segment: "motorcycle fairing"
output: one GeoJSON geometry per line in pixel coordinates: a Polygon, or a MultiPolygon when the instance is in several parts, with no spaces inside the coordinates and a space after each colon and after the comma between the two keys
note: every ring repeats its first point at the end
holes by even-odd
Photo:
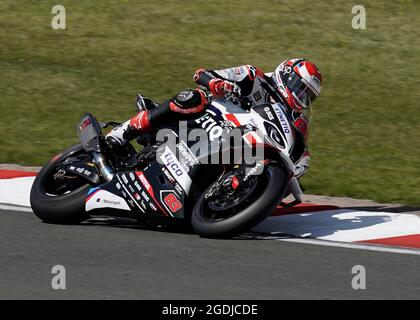
{"type": "MultiPolygon", "coordinates": [[[[281,139],[284,143],[275,143],[289,155],[294,143],[294,135],[287,114],[279,103],[275,104],[264,104],[256,106],[248,112],[239,106],[228,101],[215,100],[210,107],[206,110],[206,114],[202,118],[211,117],[220,126],[225,129],[228,127],[227,122],[232,128],[250,125],[260,129],[262,136],[270,136],[269,127],[270,126],[274,127],[276,132],[281,135],[281,139]]],[[[258,139],[255,134],[251,134],[254,138],[258,139]]]]}
{"type": "Polygon", "coordinates": [[[109,208],[114,209],[130,211],[131,210],[127,203],[123,198],[116,195],[108,191],[98,188],[94,188],[89,191],[88,196],[85,202],[86,202],[85,206],[86,212],[93,211],[91,210],[98,209],[109,208]]]}
{"type": "Polygon", "coordinates": [[[286,113],[280,104],[266,104],[264,105],[256,106],[251,112],[251,114],[258,114],[259,116],[255,121],[262,121],[259,119],[263,118],[263,126],[258,126],[264,129],[264,134],[272,139],[276,144],[276,145],[282,149],[289,155],[293,147],[295,142],[295,138],[293,134],[293,130],[291,126],[286,113]],[[272,137],[273,134],[270,129],[270,126],[275,128],[274,133],[277,137],[272,137]]]}
{"type": "Polygon", "coordinates": [[[180,185],[173,177],[170,171],[164,166],[156,162],[142,171],[129,171],[117,173],[111,182],[101,185],[99,189],[95,188],[91,189],[86,200],[86,210],[89,211],[96,209],[111,208],[109,209],[131,210],[134,216],[147,214],[177,218],[183,218],[186,198],[184,189],[180,185]],[[117,200],[126,204],[116,204],[117,200]],[[97,201],[100,196],[101,201],[97,201]]]}
{"type": "Polygon", "coordinates": [[[153,200],[153,202],[159,209],[158,211],[154,211],[154,213],[174,218],[182,218],[184,217],[187,198],[185,190],[183,188],[173,176],[171,172],[165,165],[163,165],[156,161],[149,166],[141,173],[139,173],[140,181],[145,189],[148,190],[148,193],[153,200]]]}
{"type": "MultiPolygon", "coordinates": [[[[135,171],[117,172],[111,181],[100,186],[100,189],[104,191],[86,201],[86,209],[92,210],[103,208],[121,209],[126,210],[128,205],[134,216],[148,214],[158,216],[174,218],[185,218],[188,198],[196,170],[200,165],[200,160],[211,155],[207,144],[202,146],[207,153],[196,157],[191,148],[194,142],[180,140],[177,133],[173,130],[169,130],[169,135],[176,139],[176,144],[162,144],[156,153],[157,160],[150,164],[142,171],[135,171]],[[116,200],[124,201],[127,206],[118,204],[116,200]],[[100,197],[106,201],[95,202],[100,197]]],[[[290,172],[294,168],[288,156],[293,144],[294,138],[290,125],[283,120],[287,117],[281,106],[265,105],[255,108],[249,112],[232,103],[223,101],[214,101],[203,116],[188,123],[188,132],[195,128],[204,128],[209,135],[209,141],[211,141],[211,130],[219,126],[224,132],[236,127],[252,126],[261,128],[262,139],[269,137],[266,124],[273,126],[279,133],[284,141],[284,147],[278,149],[290,172]]],[[[272,139],[268,141],[276,141],[272,139]]]]}

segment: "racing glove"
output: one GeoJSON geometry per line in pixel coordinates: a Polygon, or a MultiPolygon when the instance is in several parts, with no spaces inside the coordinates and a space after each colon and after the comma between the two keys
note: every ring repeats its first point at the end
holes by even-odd
{"type": "Polygon", "coordinates": [[[235,83],[218,79],[212,79],[209,83],[209,88],[214,97],[226,97],[227,99],[234,100],[241,96],[241,88],[235,83]]]}

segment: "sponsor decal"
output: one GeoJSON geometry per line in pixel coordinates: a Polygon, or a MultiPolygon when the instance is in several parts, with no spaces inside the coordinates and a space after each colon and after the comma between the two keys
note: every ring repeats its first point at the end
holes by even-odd
{"type": "Polygon", "coordinates": [[[149,202],[150,202],[150,198],[145,191],[142,191],[141,194],[144,199],[149,202]]]}
{"type": "Polygon", "coordinates": [[[134,188],[132,187],[134,186],[128,185],[128,187],[131,192],[131,193],[135,193],[136,192],[134,188]]]}
{"type": "Polygon", "coordinates": [[[267,106],[267,107],[264,108],[264,110],[268,117],[270,121],[274,120],[274,117],[271,111],[271,108],[267,106]]]}
{"type": "Polygon", "coordinates": [[[140,204],[142,208],[146,211],[147,210],[147,206],[145,202],[143,201],[141,201],[140,204]]]}
{"type": "MultiPolygon", "coordinates": [[[[103,199],[103,203],[106,204],[108,204],[114,206],[120,206],[121,204],[121,202],[119,201],[113,201],[105,199],[103,199]]],[[[98,199],[99,201],[98,202],[101,200],[99,199],[98,199]]]]}
{"type": "MultiPolygon", "coordinates": [[[[139,171],[135,173],[141,182],[148,193],[153,199],[156,204],[157,204],[164,215],[168,215],[166,210],[160,206],[160,205],[156,199],[154,193],[153,189],[146,177],[142,171],[139,171]]],[[[150,199],[147,195],[142,193],[143,197],[149,202],[149,206],[151,206],[150,199]]]]}
{"type": "Polygon", "coordinates": [[[259,91],[258,91],[254,93],[253,96],[256,101],[262,100],[261,99],[262,97],[259,91]]]}
{"type": "Polygon", "coordinates": [[[291,130],[289,122],[284,114],[281,110],[281,108],[277,105],[273,105],[273,109],[274,109],[279,120],[283,130],[286,134],[290,134],[291,130]]]}
{"type": "Polygon", "coordinates": [[[206,113],[205,115],[200,118],[195,120],[197,124],[201,124],[201,127],[208,133],[210,141],[213,141],[219,138],[223,133],[223,129],[214,118],[211,117],[209,113],[206,113]]]}
{"type": "Polygon", "coordinates": [[[87,177],[90,177],[92,174],[92,172],[84,168],[80,167],[71,166],[70,165],[69,170],[79,174],[84,175],[87,177]]]}
{"type": "Polygon", "coordinates": [[[256,128],[258,128],[258,123],[257,123],[255,118],[250,118],[249,120],[248,118],[248,123],[245,124],[245,126],[247,129],[247,130],[251,131],[255,131],[256,128]]]}
{"type": "Polygon", "coordinates": [[[180,155],[182,156],[184,161],[181,162],[181,164],[186,172],[189,172],[189,167],[192,167],[199,164],[199,162],[196,158],[191,152],[189,148],[181,141],[177,146],[176,146],[178,150],[180,155]]]}
{"type": "Polygon", "coordinates": [[[98,189],[92,193],[87,200],[85,207],[86,211],[90,211],[95,209],[106,208],[110,208],[130,211],[130,208],[125,200],[118,196],[112,193],[105,190],[98,189]]]}
{"type": "Polygon", "coordinates": [[[229,133],[234,127],[230,121],[226,120],[219,120],[219,124],[220,124],[222,128],[223,127],[226,133],[229,133]]]}
{"type": "MultiPolygon", "coordinates": [[[[144,214],[145,212],[145,211],[138,203],[133,200],[135,200],[133,196],[127,189],[123,184],[122,186],[125,191],[124,193],[123,189],[121,192],[130,205],[135,208],[136,207],[141,210],[144,214]]],[[[128,183],[128,181],[127,179],[124,174],[120,177],[118,174],[117,177],[121,184],[122,182],[121,180],[124,176],[126,179],[128,183]]]]}
{"type": "Polygon", "coordinates": [[[143,185],[144,187],[149,193],[152,192],[152,188],[150,184],[145,176],[143,172],[136,172],[136,174],[140,181],[143,185]]]}
{"type": "Polygon", "coordinates": [[[79,129],[81,130],[79,131],[82,131],[88,127],[90,124],[91,126],[91,121],[89,118],[87,119],[81,124],[79,129]]]}
{"type": "Polygon", "coordinates": [[[163,202],[168,209],[173,213],[175,213],[181,209],[183,207],[181,202],[174,192],[172,192],[168,194],[163,198],[163,202]]]}
{"type": "Polygon", "coordinates": [[[169,180],[171,184],[172,185],[173,185],[175,190],[179,195],[183,195],[184,191],[182,187],[177,183],[176,182],[172,175],[170,174],[166,168],[162,168],[162,171],[169,180]]]}
{"type": "Polygon", "coordinates": [[[243,67],[235,67],[234,70],[235,74],[239,75],[243,73],[243,67]]]}
{"type": "Polygon", "coordinates": [[[189,90],[186,90],[182,91],[178,94],[177,99],[180,101],[186,101],[190,100],[193,96],[193,91],[189,90]]]}
{"type": "Polygon", "coordinates": [[[173,152],[167,147],[166,147],[163,154],[160,157],[161,163],[163,163],[171,174],[188,194],[192,181],[187,172],[185,171],[173,152]]]}
{"type": "Polygon", "coordinates": [[[134,185],[138,191],[142,191],[142,188],[138,182],[137,180],[136,182],[135,180],[134,185]]]}
{"type": "Polygon", "coordinates": [[[185,174],[181,164],[177,161],[175,161],[175,156],[172,152],[168,152],[163,155],[164,164],[169,168],[172,173],[179,177],[185,174]]]}
{"type": "Polygon", "coordinates": [[[182,195],[183,193],[183,191],[179,184],[175,184],[175,191],[179,193],[178,194],[182,195]]]}
{"type": "Polygon", "coordinates": [[[162,171],[167,178],[168,178],[171,183],[174,183],[175,181],[175,180],[172,176],[168,171],[166,168],[162,168],[162,171]]]}
{"type": "Polygon", "coordinates": [[[317,78],[319,77],[313,76],[311,78],[314,83],[313,85],[316,89],[317,88],[321,87],[321,84],[319,79],[317,78]]]}

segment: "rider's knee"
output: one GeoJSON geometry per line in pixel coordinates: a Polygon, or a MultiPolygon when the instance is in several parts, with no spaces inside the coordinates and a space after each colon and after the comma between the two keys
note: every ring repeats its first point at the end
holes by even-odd
{"type": "Polygon", "coordinates": [[[199,89],[186,89],[179,92],[170,102],[169,106],[172,111],[177,113],[186,114],[190,114],[199,113],[205,110],[209,103],[209,100],[207,95],[203,90],[199,89]]]}

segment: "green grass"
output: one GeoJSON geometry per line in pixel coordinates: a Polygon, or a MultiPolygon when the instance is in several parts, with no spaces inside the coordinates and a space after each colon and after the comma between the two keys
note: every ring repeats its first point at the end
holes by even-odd
{"type": "Polygon", "coordinates": [[[83,112],[90,111],[101,119],[124,120],[133,114],[135,93],[139,90],[158,101],[170,96],[179,89],[193,86],[192,75],[197,67],[219,68],[249,63],[270,71],[284,58],[302,56],[317,62],[324,75],[324,90],[315,107],[311,136],[312,166],[303,182],[309,193],[347,196],[420,205],[420,1],[411,0],[372,0],[353,3],[344,0],[312,1],[189,0],[175,1],[92,0],[88,1],[62,0],[58,1],[2,0],[0,4],[0,161],[27,164],[41,164],[54,154],[76,141],[75,126],[83,112]],[[67,30],[54,31],[50,26],[52,5],[63,4],[67,11],[67,30]],[[351,29],[351,6],[363,3],[367,10],[367,30],[351,29]]]}

